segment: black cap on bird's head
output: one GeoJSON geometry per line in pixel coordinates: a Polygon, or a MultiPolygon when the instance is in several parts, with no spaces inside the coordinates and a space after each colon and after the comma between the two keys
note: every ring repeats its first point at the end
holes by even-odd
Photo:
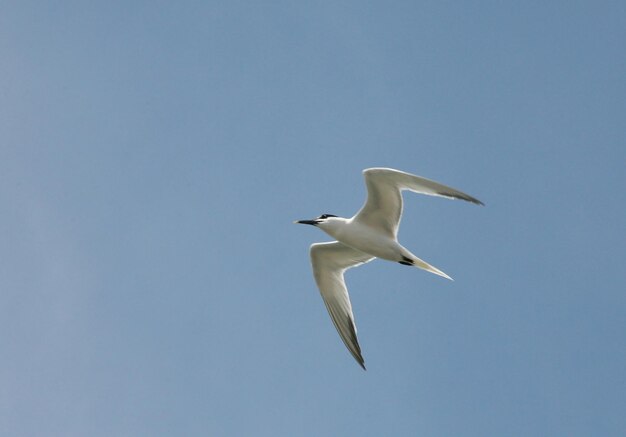
{"type": "Polygon", "coordinates": [[[328,214],[323,214],[318,217],[318,218],[311,220],[299,220],[294,222],[294,223],[299,224],[304,224],[313,225],[315,226],[322,222],[328,218],[333,217],[337,217],[336,215],[328,214]]]}

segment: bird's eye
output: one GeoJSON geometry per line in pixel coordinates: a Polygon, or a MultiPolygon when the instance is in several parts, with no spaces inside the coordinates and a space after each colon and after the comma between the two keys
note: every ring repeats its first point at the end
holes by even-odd
{"type": "Polygon", "coordinates": [[[337,217],[337,216],[330,214],[323,214],[318,218],[322,219],[326,219],[330,217],[337,217]]]}

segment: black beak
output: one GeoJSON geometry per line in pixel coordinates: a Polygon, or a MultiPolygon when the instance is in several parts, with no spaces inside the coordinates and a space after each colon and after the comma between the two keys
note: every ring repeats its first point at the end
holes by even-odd
{"type": "Polygon", "coordinates": [[[318,224],[318,221],[316,220],[299,220],[294,222],[294,223],[299,224],[305,224],[312,225],[314,226],[318,224]]]}

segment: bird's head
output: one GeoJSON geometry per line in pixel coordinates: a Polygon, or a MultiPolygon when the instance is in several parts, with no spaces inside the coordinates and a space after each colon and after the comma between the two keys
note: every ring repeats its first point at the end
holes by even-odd
{"type": "Polygon", "coordinates": [[[316,226],[326,230],[327,228],[331,228],[335,225],[346,220],[331,214],[323,214],[318,217],[314,219],[310,220],[300,220],[293,222],[299,224],[306,224],[316,226]]]}

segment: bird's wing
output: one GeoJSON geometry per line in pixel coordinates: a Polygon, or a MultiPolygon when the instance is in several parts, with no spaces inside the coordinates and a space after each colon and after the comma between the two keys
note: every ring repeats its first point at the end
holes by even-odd
{"type": "Polygon", "coordinates": [[[468,201],[480,205],[484,205],[481,201],[460,191],[431,180],[393,169],[381,168],[371,168],[363,170],[368,193],[366,201],[360,211],[354,216],[353,220],[373,227],[395,238],[402,213],[402,201],[401,190],[408,190],[418,193],[468,201]]]}
{"type": "Polygon", "coordinates": [[[315,279],[325,304],[334,324],[344,343],[357,362],[365,369],[364,363],[357,337],[357,331],[350,301],[344,278],[344,271],[370,261],[374,258],[370,255],[349,247],[339,242],[335,242],[319,243],[313,244],[310,249],[311,260],[315,279]]]}

